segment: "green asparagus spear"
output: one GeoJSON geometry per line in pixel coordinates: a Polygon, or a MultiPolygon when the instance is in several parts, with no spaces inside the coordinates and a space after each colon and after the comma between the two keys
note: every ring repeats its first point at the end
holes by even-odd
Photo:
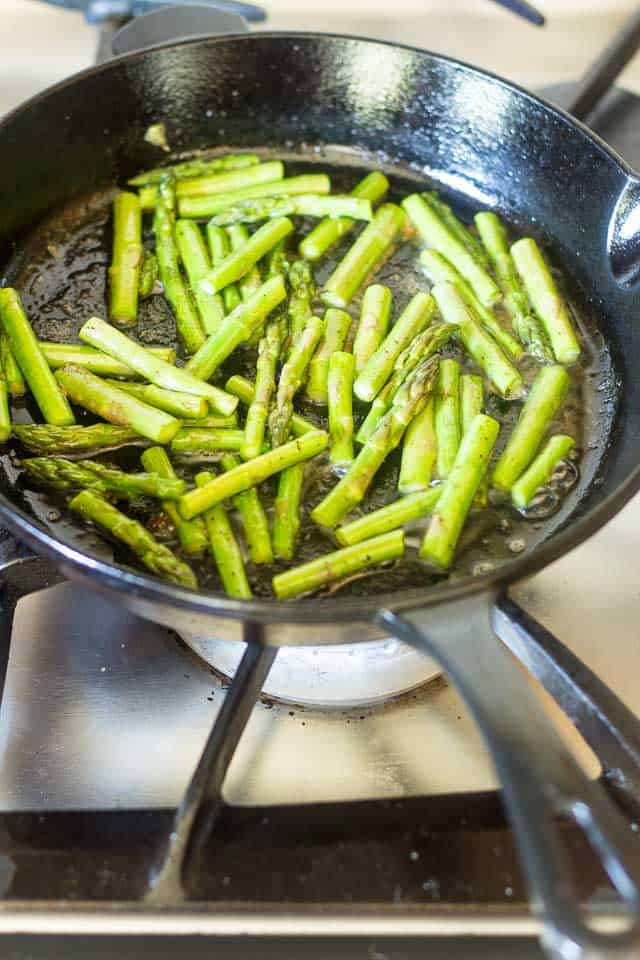
{"type": "Polygon", "coordinates": [[[0,443],[4,443],[10,438],[12,430],[9,406],[9,394],[7,382],[4,373],[0,370],[0,443]]]}
{"type": "Polygon", "coordinates": [[[501,324],[490,309],[485,306],[478,300],[470,286],[458,272],[441,254],[433,250],[426,250],[421,253],[420,260],[428,276],[432,283],[448,282],[456,287],[467,307],[476,314],[481,323],[501,347],[514,359],[518,359],[522,355],[523,350],[519,342],[501,324]]]}
{"type": "MultiPolygon", "coordinates": [[[[246,575],[241,551],[236,539],[224,505],[220,502],[205,512],[204,519],[206,524],[213,557],[225,591],[229,596],[245,599],[251,598],[252,594],[246,575]]],[[[197,488],[204,488],[212,482],[214,475],[206,471],[195,476],[197,488]]]]}
{"type": "Polygon", "coordinates": [[[109,354],[132,368],[139,374],[158,387],[205,398],[213,409],[224,415],[232,414],[237,406],[237,400],[218,388],[193,375],[188,368],[179,368],[150,353],[145,347],[129,338],[99,318],[91,317],[79,331],[79,337],[92,346],[109,354]]]}
{"type": "Polygon", "coordinates": [[[26,392],[26,384],[19,367],[12,352],[6,332],[0,330],[0,368],[4,374],[7,384],[8,393],[12,396],[23,396],[26,392]]]}
{"type": "Polygon", "coordinates": [[[508,492],[533,460],[538,450],[547,429],[555,417],[563,402],[570,384],[569,375],[563,367],[558,365],[551,365],[540,369],[531,387],[516,424],[494,470],[491,481],[494,486],[508,492]]]}
{"type": "Polygon", "coordinates": [[[0,321],[8,338],[11,350],[22,373],[46,422],[57,426],[70,425],[76,422],[68,402],[51,371],[47,362],[42,353],[17,291],[11,288],[0,289],[0,321]]]}
{"type": "MultiPolygon", "coordinates": [[[[175,504],[172,500],[165,500],[162,504],[163,510],[171,522],[175,530],[182,548],[187,554],[201,554],[206,548],[208,544],[206,529],[204,523],[200,518],[190,521],[183,520],[179,513],[175,504]]],[[[142,453],[141,458],[142,466],[148,471],[170,480],[178,478],[164,448],[156,446],[149,448],[142,453]]]]}
{"type": "Polygon", "coordinates": [[[442,480],[449,475],[455,461],[461,438],[459,402],[459,388],[460,366],[455,360],[449,359],[440,360],[440,367],[437,385],[435,393],[434,414],[434,420],[437,450],[437,469],[438,475],[442,480]]]}
{"type": "Polygon", "coordinates": [[[390,378],[374,399],[367,415],[359,430],[356,438],[359,443],[366,442],[382,417],[388,411],[399,388],[419,362],[432,356],[444,346],[452,335],[452,328],[449,324],[437,323],[429,326],[415,337],[397,358],[390,378]]]}
{"type": "Polygon", "coordinates": [[[353,459],[353,435],[352,390],[354,374],[354,358],[352,354],[337,351],[330,356],[328,378],[328,411],[330,442],[330,459],[333,464],[349,464],[353,459]]]}
{"type": "Polygon", "coordinates": [[[363,295],[359,323],[353,347],[353,353],[355,360],[355,375],[359,376],[366,364],[382,343],[388,332],[392,303],[392,294],[389,288],[379,283],[368,287],[363,295]]]}
{"type": "Polygon", "coordinates": [[[165,411],[180,419],[191,418],[199,421],[206,417],[209,410],[208,404],[204,397],[198,397],[194,395],[161,388],[151,384],[131,383],[120,380],[107,379],[105,382],[116,388],[121,390],[152,406],[165,411]]]}
{"type": "Polygon", "coordinates": [[[567,364],[575,363],[580,353],[580,345],[571,320],[569,310],[557,287],[549,268],[535,240],[530,238],[522,238],[511,247],[511,255],[527,292],[530,301],[547,334],[557,362],[567,364]]]}
{"type": "MultiPolygon", "coordinates": [[[[219,195],[265,183],[271,184],[282,179],[285,167],[279,160],[270,162],[239,168],[224,172],[218,172],[211,175],[186,178],[177,178],[177,195],[179,202],[186,198],[198,198],[219,195]]],[[[159,187],[163,179],[161,176],[157,185],[144,186],[140,193],[140,200],[144,210],[152,209],[157,202],[159,187]]],[[[170,169],[168,175],[175,176],[170,169]]]]}
{"type": "Polygon", "coordinates": [[[201,489],[189,491],[178,502],[181,515],[187,519],[191,519],[218,503],[262,482],[271,476],[295,464],[309,459],[319,454],[326,448],[328,438],[325,432],[315,430],[304,435],[239,466],[217,477],[201,489]]]}
{"type": "Polygon", "coordinates": [[[228,207],[216,214],[212,219],[213,224],[222,226],[251,223],[275,217],[291,216],[341,218],[348,217],[354,220],[369,221],[373,218],[373,210],[370,201],[336,194],[329,196],[306,194],[297,196],[276,196],[245,200],[234,206],[228,207]]]}
{"type": "Polygon", "coordinates": [[[158,186],[158,201],[155,208],[154,229],[159,270],[165,295],[175,315],[177,331],[188,353],[193,353],[204,343],[204,335],[194,300],[182,277],[179,267],[179,258],[175,235],[175,184],[169,179],[163,179],[158,186]]]}
{"type": "Polygon", "coordinates": [[[354,392],[359,399],[370,403],[382,388],[392,373],[395,363],[401,353],[421,331],[429,325],[435,313],[435,302],[429,294],[418,292],[409,302],[387,336],[367,362],[354,383],[354,392]]]}
{"type": "Polygon", "coordinates": [[[302,335],[307,323],[313,314],[312,305],[315,294],[315,286],[311,268],[307,262],[296,258],[290,263],[287,274],[287,279],[291,293],[289,298],[287,323],[288,331],[288,341],[287,356],[302,335]]]}
{"type": "MultiPolygon", "coordinates": [[[[321,258],[327,250],[356,226],[356,222],[348,216],[344,217],[327,217],[302,240],[299,246],[299,252],[306,260],[315,261],[321,258]]],[[[352,191],[351,196],[359,199],[368,201],[373,205],[377,204],[385,195],[389,186],[387,178],[380,172],[374,171],[361,180],[352,191]]]]}
{"type": "Polygon", "coordinates": [[[272,586],[277,598],[281,600],[290,599],[317,590],[321,587],[334,585],[344,578],[382,563],[389,562],[404,556],[404,534],[400,529],[352,546],[346,547],[273,577],[272,586]]]}
{"type": "Polygon", "coordinates": [[[240,343],[250,338],[254,330],[260,326],[266,318],[286,297],[286,289],[282,276],[278,275],[267,280],[257,291],[225,318],[217,332],[209,337],[201,349],[190,359],[185,368],[188,373],[199,380],[209,380],[217,369],[230,355],[240,343]]]}
{"type": "Polygon", "coordinates": [[[157,258],[151,251],[143,250],[143,254],[138,285],[138,295],[139,299],[145,299],[152,295],[156,290],[156,286],[159,276],[159,266],[157,258]]]}
{"type": "Polygon", "coordinates": [[[309,364],[305,394],[308,399],[317,404],[327,405],[328,397],[328,385],[329,363],[331,357],[335,352],[343,349],[352,321],[349,314],[341,310],[330,308],[325,313],[324,318],[323,335],[309,364]]]}
{"type": "Polygon", "coordinates": [[[437,457],[437,445],[434,418],[434,403],[431,399],[424,408],[409,425],[404,436],[400,471],[398,483],[398,490],[404,494],[411,494],[428,488],[433,476],[433,472],[437,457]]]}
{"type": "Polygon", "coordinates": [[[328,194],[330,190],[330,178],[323,174],[308,174],[242,188],[232,192],[196,197],[182,197],[179,202],[180,216],[200,219],[214,216],[229,207],[234,207],[243,202],[265,197],[275,196],[282,197],[312,194],[328,194]]]}
{"type": "Polygon", "coordinates": [[[513,486],[511,490],[512,501],[516,507],[523,509],[527,507],[539,488],[545,485],[551,478],[556,467],[566,456],[575,445],[573,438],[565,435],[552,436],[543,449],[513,486]]]}
{"type": "Polygon", "coordinates": [[[222,451],[239,451],[244,440],[244,431],[236,429],[209,429],[197,427],[193,428],[183,428],[175,435],[171,442],[171,450],[173,454],[180,456],[205,456],[222,451]]]}
{"type": "Polygon", "coordinates": [[[139,434],[131,428],[101,423],[88,426],[54,426],[46,424],[14,424],[13,433],[24,446],[36,453],[50,456],[57,455],[91,455],[100,453],[130,444],[138,444],[143,442],[139,434]]]}
{"type": "Polygon", "coordinates": [[[302,493],[305,473],[305,463],[298,463],[282,471],[280,475],[277,495],[274,504],[274,510],[272,536],[274,554],[278,559],[289,560],[293,559],[301,522],[300,518],[302,493]]]}
{"type": "Polygon", "coordinates": [[[438,283],[431,290],[444,320],[454,325],[456,335],[476,362],[483,370],[498,392],[504,396],[510,398],[519,396],[523,389],[523,381],[520,374],[493,339],[481,326],[465,304],[458,290],[450,283],[438,283]]]}
{"type": "Polygon", "coordinates": [[[200,419],[190,419],[184,418],[182,427],[187,428],[193,427],[197,428],[218,429],[236,429],[238,426],[238,417],[236,412],[228,416],[218,416],[214,415],[206,416],[200,419]]]}
{"type": "Polygon", "coordinates": [[[168,443],[180,428],[181,421],[166,413],[141,401],[95,376],[84,368],[69,365],[56,371],[55,376],[58,382],[69,398],[78,405],[98,415],[108,422],[129,427],[148,439],[161,444],[168,443]]]}
{"type": "Polygon", "coordinates": [[[287,275],[290,268],[289,259],[287,249],[287,237],[282,237],[274,246],[265,258],[267,271],[267,278],[280,274],[287,275]]]}
{"type": "Polygon", "coordinates": [[[344,309],[370,274],[372,274],[389,253],[405,224],[405,217],[401,209],[393,204],[387,203],[382,205],[376,212],[371,222],[367,225],[326,282],[321,297],[327,306],[344,309]]]}
{"type": "MultiPolygon", "coordinates": [[[[109,377],[120,377],[135,378],[138,374],[127,365],[102,352],[86,345],[39,341],[40,349],[49,366],[54,369],[71,364],[84,367],[97,375],[109,377]]],[[[175,362],[175,351],[168,347],[146,347],[147,351],[153,355],[171,364],[175,362]]]]}
{"type": "Polygon", "coordinates": [[[441,485],[407,495],[382,508],[364,515],[347,524],[337,527],[334,532],[339,545],[349,546],[398,529],[413,521],[424,517],[431,513],[442,491],[442,486],[441,485]]]}
{"type": "MultiPolygon", "coordinates": [[[[238,512],[241,519],[250,559],[256,565],[273,563],[273,553],[267,517],[256,489],[251,488],[238,494],[232,498],[232,504],[238,512]]],[[[233,454],[225,454],[221,460],[222,466],[225,471],[231,470],[240,465],[240,459],[233,454]]]]}
{"type": "MultiPolygon", "coordinates": [[[[211,256],[212,266],[219,266],[222,261],[227,257],[230,251],[230,244],[228,235],[226,230],[217,226],[210,222],[207,226],[207,238],[211,256]]],[[[224,311],[227,315],[240,304],[241,298],[239,290],[236,284],[229,284],[224,289],[219,296],[222,298],[224,311]]]]}
{"type": "Polygon", "coordinates": [[[229,283],[233,283],[245,276],[260,259],[283,237],[290,233],[293,228],[292,222],[286,218],[277,218],[261,226],[240,249],[232,252],[217,266],[212,269],[200,282],[199,287],[208,293],[215,293],[223,288],[229,283]]]}
{"type": "Polygon", "coordinates": [[[94,523],[108,532],[115,538],[125,543],[144,565],[155,574],[180,585],[197,588],[198,584],[195,574],[185,562],[180,560],[164,545],[159,543],[142,524],[122,513],[100,495],[90,490],[83,490],[70,501],[69,508],[80,515],[83,519],[94,523]]]}
{"type": "Polygon", "coordinates": [[[495,272],[504,297],[504,304],[511,317],[514,330],[520,340],[528,349],[532,356],[542,362],[553,362],[554,357],[545,332],[542,326],[531,310],[508,247],[506,229],[497,215],[491,212],[481,212],[476,215],[474,219],[483,244],[494,266],[495,272]]]}
{"type": "Polygon", "coordinates": [[[138,187],[159,182],[169,171],[179,180],[209,175],[229,170],[238,169],[255,165],[260,162],[260,158],[254,154],[228,154],[211,158],[200,157],[174,164],[169,167],[158,167],[141,173],[128,181],[129,185],[138,187]]]}
{"type": "MultiPolygon", "coordinates": [[[[468,431],[476,416],[483,412],[484,398],[484,391],[482,377],[475,375],[467,374],[460,377],[460,419],[461,435],[464,436],[468,431]]],[[[476,505],[481,507],[487,505],[488,495],[488,484],[486,475],[480,485],[476,499],[476,505]]]]}
{"type": "Polygon", "coordinates": [[[479,413],[464,436],[451,471],[443,486],[420,549],[420,557],[435,567],[445,570],[450,566],[463,525],[488,467],[489,461],[500,427],[498,422],[479,413]]]}
{"type": "Polygon", "coordinates": [[[274,448],[287,441],[292,424],[293,412],[293,398],[300,388],[306,371],[314,351],[322,335],[324,327],[323,321],[316,317],[311,317],[298,341],[294,344],[289,358],[282,369],[277,389],[275,402],[270,412],[268,422],[270,439],[274,448]]]}
{"type": "Polygon", "coordinates": [[[138,308],[138,292],[141,268],[143,260],[142,231],[142,218],[139,198],[134,193],[120,192],[115,196],[113,204],[113,248],[111,265],[108,272],[110,289],[110,316],[113,322],[129,325],[136,323],[138,308]]]}
{"type": "Polygon", "coordinates": [[[267,327],[264,337],[260,340],[256,372],[254,398],[248,409],[245,423],[244,438],[240,451],[244,460],[249,460],[259,455],[262,450],[271,400],[275,389],[275,380],[276,368],[280,354],[282,340],[280,325],[276,322],[270,322],[267,327]]]}
{"type": "MultiPolygon", "coordinates": [[[[227,382],[226,387],[227,391],[238,398],[241,402],[247,406],[251,404],[255,395],[255,390],[254,385],[248,380],[238,375],[233,375],[227,382]]],[[[291,420],[291,433],[295,436],[301,436],[304,434],[317,429],[315,425],[298,414],[293,413],[291,420]]]]}
{"type": "Polygon", "coordinates": [[[344,516],[362,501],[376,473],[388,455],[397,447],[408,425],[422,410],[430,398],[436,381],[439,363],[434,357],[420,363],[397,392],[392,407],[380,421],[370,438],[362,448],[345,475],[313,511],[311,515],[313,521],[323,527],[334,528],[344,516]]]}
{"type": "Polygon", "coordinates": [[[482,244],[476,235],[472,233],[470,229],[463,224],[448,205],[442,201],[436,191],[422,193],[422,199],[429,205],[445,226],[478,262],[485,268],[490,267],[490,261],[482,244]]]}
{"type": "Polygon", "coordinates": [[[59,490],[80,489],[89,489],[105,494],[113,494],[120,498],[135,499],[144,496],[175,501],[185,491],[185,483],[177,478],[167,479],[153,472],[132,474],[89,460],[72,461],[64,459],[48,457],[24,459],[21,464],[30,479],[59,490]]]}
{"type": "Polygon", "coordinates": [[[442,221],[429,204],[417,193],[403,199],[402,205],[426,245],[438,251],[452,264],[469,284],[480,302],[486,306],[491,306],[500,299],[500,291],[490,275],[442,221]]]}
{"type": "Polygon", "coordinates": [[[203,238],[200,229],[197,224],[189,220],[177,220],[175,228],[175,234],[178,251],[186,272],[191,290],[198,309],[203,330],[209,335],[215,332],[219,327],[224,316],[224,307],[222,299],[219,295],[206,292],[199,287],[200,281],[211,271],[211,261],[203,238]]]}

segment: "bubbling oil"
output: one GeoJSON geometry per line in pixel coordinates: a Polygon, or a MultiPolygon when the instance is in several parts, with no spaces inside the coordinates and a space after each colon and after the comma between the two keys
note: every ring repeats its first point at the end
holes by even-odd
{"type": "MultiPolygon", "coordinates": [[[[508,498],[492,490],[487,507],[472,511],[463,532],[450,578],[483,574],[535,545],[568,519],[595,475],[603,455],[613,416],[613,369],[606,346],[591,315],[583,309],[569,278],[558,272],[557,278],[568,299],[583,347],[579,361],[571,367],[571,389],[551,431],[571,434],[577,443],[570,459],[560,463],[549,484],[539,491],[526,511],[517,511],[508,498]]],[[[25,242],[6,269],[5,281],[18,288],[39,339],[76,342],[78,330],[91,315],[107,317],[107,274],[111,245],[110,206],[115,187],[67,206],[38,227],[25,242]]],[[[130,565],[136,561],[120,546],[77,524],[65,509],[62,495],[26,486],[20,475],[19,456],[25,452],[10,443],[1,464],[10,482],[15,484],[17,505],[31,513],[58,538],[107,561],[130,565]]],[[[331,551],[336,545],[331,536],[311,522],[310,512],[338,479],[326,455],[309,463],[305,477],[300,533],[294,561],[255,567],[246,557],[248,579],[255,597],[272,598],[271,577],[276,573],[331,551]]],[[[357,596],[424,587],[439,580],[417,558],[417,550],[429,518],[411,523],[406,529],[407,556],[394,564],[335,583],[324,593],[357,596]]],[[[287,175],[305,173],[320,166],[330,174],[334,191],[348,192],[373,165],[354,153],[323,148],[304,155],[271,150],[268,155],[287,160],[287,175]]],[[[397,317],[413,294],[430,286],[420,266],[416,242],[404,242],[375,275],[375,282],[388,285],[393,294],[393,317],[397,317]]],[[[143,344],[173,345],[181,355],[171,310],[161,295],[140,302],[138,322],[131,332],[143,344]]],[[[401,447],[386,459],[362,504],[350,519],[396,500],[401,447]]],[[[493,393],[485,379],[485,411],[502,423],[494,457],[500,453],[520,412],[522,400],[507,401],[493,393]]],[[[164,523],[157,502],[141,500],[125,508],[179,553],[179,546],[170,525],[164,523]]],[[[410,192],[437,187],[413,170],[395,167],[385,170],[392,185],[387,199],[398,202],[410,192]]],[[[220,385],[234,372],[254,379],[256,351],[239,348],[215,376],[220,385]]],[[[203,591],[220,592],[222,587],[212,558],[189,559],[203,591]]],[[[345,238],[314,268],[318,290],[353,241],[353,235],[345,238]]],[[[99,453],[98,460],[130,470],[139,469],[139,447],[99,453]]],[[[460,346],[451,340],[441,352],[459,361],[463,372],[482,373],[460,346]]],[[[297,396],[295,410],[326,429],[326,411],[297,396]]],[[[38,412],[29,400],[13,405],[15,422],[39,421],[38,412]]],[[[277,477],[262,484],[260,494],[268,515],[272,514],[277,477]]],[[[176,463],[177,472],[190,482],[204,461],[184,461],[176,463]]],[[[540,366],[526,355],[518,367],[529,385],[540,366]]],[[[301,223],[291,242],[291,250],[313,224],[301,223]]],[[[366,414],[366,405],[354,403],[356,430],[366,414]]],[[[144,245],[152,248],[151,218],[145,218],[144,245]]],[[[359,314],[361,293],[347,307],[355,322],[359,314]]],[[[78,422],[89,424],[95,419],[79,410],[78,422]]],[[[232,520],[243,542],[238,516],[232,512],[232,520]]],[[[324,310],[318,300],[315,312],[324,310]]]]}

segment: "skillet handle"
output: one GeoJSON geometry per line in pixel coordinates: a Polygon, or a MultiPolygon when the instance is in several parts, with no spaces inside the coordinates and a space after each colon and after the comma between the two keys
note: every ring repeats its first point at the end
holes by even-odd
{"type": "Polygon", "coordinates": [[[640,946],[640,848],[622,816],[600,785],[587,779],[548,718],[524,674],[491,628],[491,611],[496,597],[482,594],[448,607],[423,613],[419,623],[388,610],[379,610],[375,619],[382,629],[439,661],[470,707],[486,742],[502,784],[505,803],[528,884],[533,909],[542,921],[542,944],[553,960],[605,960],[637,957],[640,946]],[[572,892],[569,865],[553,820],[559,815],[570,817],[581,827],[625,905],[632,922],[628,930],[612,933],[599,932],[588,925],[572,892]]]}

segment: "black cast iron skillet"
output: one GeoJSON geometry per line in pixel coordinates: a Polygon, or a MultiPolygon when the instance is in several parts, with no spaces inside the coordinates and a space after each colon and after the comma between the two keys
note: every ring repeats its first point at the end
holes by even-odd
{"type": "MultiPolygon", "coordinates": [[[[268,33],[199,40],[123,56],[50,89],[5,118],[0,125],[0,271],[33,225],[72,198],[91,193],[157,162],[157,152],[143,140],[148,126],[163,119],[174,151],[225,145],[244,147],[326,143],[356,149],[374,165],[423,169],[459,207],[494,205],[511,221],[537,233],[580,286],[582,299],[594,312],[616,373],[600,444],[585,471],[585,483],[537,547],[486,575],[420,591],[399,591],[379,598],[310,600],[291,603],[237,601],[224,596],[198,594],[90,555],[31,515],[4,470],[0,476],[0,515],[21,540],[54,559],[65,574],[107,594],[136,612],[183,632],[251,640],[239,681],[259,689],[280,644],[353,642],[391,633],[434,656],[457,684],[475,715],[494,758],[528,878],[533,906],[543,920],[543,941],[552,955],[564,958],[636,955],[640,862],[623,819],[602,789],[585,778],[541,709],[529,685],[491,629],[491,608],[498,588],[536,571],[583,541],[613,516],[640,487],[640,297],[634,285],[640,276],[640,180],[604,144],[568,116],[502,80],[449,59],[396,45],[329,35],[268,33]],[[552,820],[560,813],[580,823],[635,921],[633,930],[617,934],[594,931],[581,915],[571,893],[568,868],[552,820]]],[[[188,830],[161,870],[158,889],[164,889],[180,867],[196,812],[190,797],[182,814],[188,830]]],[[[231,746],[242,730],[242,719],[224,716],[221,729],[231,746]]],[[[201,797],[209,755],[199,769],[201,797]]]]}

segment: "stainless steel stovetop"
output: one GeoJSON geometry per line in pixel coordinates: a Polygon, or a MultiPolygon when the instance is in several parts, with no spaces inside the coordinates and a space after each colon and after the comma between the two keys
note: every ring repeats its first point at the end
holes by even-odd
{"type": "MultiPolygon", "coordinates": [[[[218,956],[233,956],[237,939],[226,943],[224,934],[270,934],[256,949],[255,957],[323,956],[399,960],[417,956],[424,946],[405,937],[399,946],[385,938],[397,932],[398,922],[375,911],[377,902],[396,904],[404,934],[525,936],[533,930],[510,840],[495,792],[497,782],[481,742],[458,694],[441,680],[377,709],[322,712],[264,701],[255,709],[226,781],[225,798],[230,805],[216,829],[215,872],[203,880],[201,898],[207,909],[148,919],[136,905],[154,846],[167,829],[225,694],[225,685],[170,632],[134,618],[80,587],[65,583],[21,600],[15,622],[0,716],[0,833],[4,848],[10,847],[18,869],[11,896],[43,900],[41,913],[27,907],[0,912],[0,933],[67,932],[198,934],[216,932],[218,956]],[[327,931],[327,901],[339,905],[330,911],[336,931],[351,937],[341,942],[279,941],[276,936],[327,931]],[[283,900],[305,905],[307,913],[281,911],[283,900]],[[73,899],[93,900],[91,909],[74,912],[73,899]],[[348,907],[354,899],[368,904],[357,918],[348,907]],[[311,804],[302,816],[287,804],[311,804]],[[112,900],[128,901],[128,909],[113,908],[112,900]],[[43,901],[61,899],[56,910],[43,901]]],[[[513,591],[514,597],[586,663],[640,716],[640,594],[635,573],[640,542],[640,500],[636,500],[591,541],[513,591]]],[[[640,100],[623,93],[612,93],[594,120],[597,130],[631,162],[640,166],[640,100]]],[[[599,774],[599,763],[576,731],[547,696],[546,700],[593,777],[599,774]]],[[[592,894],[600,883],[578,838],[568,838],[592,894]]],[[[28,941],[28,956],[57,956],[57,941],[28,941]]],[[[157,958],[181,949],[199,957],[200,942],[181,939],[179,947],[152,947],[157,958]]],[[[25,943],[5,938],[3,956],[24,956],[25,943]]],[[[113,940],[89,947],[97,957],[114,955],[113,940]]],[[[481,949],[498,958],[511,942],[503,939],[481,949]]],[[[517,956],[538,955],[530,941],[518,940],[517,956]]],[[[0,534],[0,549],[7,555],[17,548],[0,534]]],[[[145,956],[145,941],[139,939],[130,955],[145,956]]],[[[240,955],[253,960],[253,947],[248,940],[240,955]]],[[[78,957],[89,949],[83,940],[74,941],[78,957]]],[[[438,940],[430,940],[430,956],[439,957],[438,940]]],[[[552,91],[559,102],[567,90],[552,91]]]]}

